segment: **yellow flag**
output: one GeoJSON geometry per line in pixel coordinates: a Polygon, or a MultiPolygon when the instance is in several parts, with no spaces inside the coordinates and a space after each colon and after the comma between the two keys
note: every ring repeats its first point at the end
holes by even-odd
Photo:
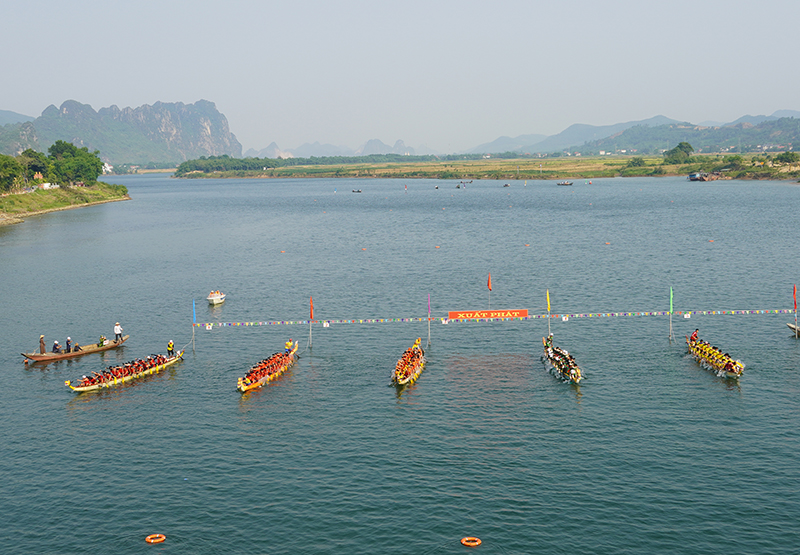
{"type": "Polygon", "coordinates": [[[550,305],[549,290],[549,289],[547,291],[547,309],[549,313],[551,309],[550,305]]]}

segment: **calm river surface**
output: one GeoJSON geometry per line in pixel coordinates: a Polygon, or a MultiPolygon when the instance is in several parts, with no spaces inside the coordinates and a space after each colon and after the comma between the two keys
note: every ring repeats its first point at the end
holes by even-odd
{"type": "Polygon", "coordinates": [[[479,536],[481,554],[621,554],[798,553],[800,511],[800,344],[785,326],[792,314],[712,315],[673,319],[677,340],[670,343],[666,316],[553,319],[555,343],[572,351],[587,377],[580,387],[564,384],[547,374],[539,358],[547,321],[433,324],[428,366],[415,386],[399,392],[388,384],[393,364],[416,337],[428,338],[426,323],[314,325],[312,351],[307,350],[308,325],[199,328],[183,362],[158,375],[112,390],[76,396],[63,382],[114,364],[191,342],[192,299],[197,299],[197,322],[241,322],[308,319],[308,298],[313,295],[317,320],[425,317],[429,293],[434,318],[458,309],[523,308],[542,315],[548,288],[554,314],[669,310],[669,286],[674,287],[676,310],[792,309],[792,285],[799,281],[800,185],[783,182],[718,182],[695,184],[681,179],[599,179],[559,188],[554,182],[476,181],[456,190],[457,182],[430,180],[174,180],[161,174],[112,178],[128,187],[133,200],[44,215],[0,230],[0,280],[7,287],[0,330],[2,480],[0,490],[3,553],[250,553],[467,554],[460,537],[479,536]],[[112,332],[116,320],[132,338],[120,350],[47,365],[24,365],[20,352],[35,349],[39,337],[88,343],[112,332]],[[236,381],[252,364],[281,348],[288,337],[301,340],[302,357],[292,369],[267,387],[243,396],[235,391],[236,381]],[[739,383],[715,377],[686,355],[683,337],[699,326],[701,336],[747,364],[739,383]],[[225,305],[211,309],[203,299],[214,288],[229,294],[225,305]],[[168,536],[158,547],[143,542],[153,532],[168,536]]]}

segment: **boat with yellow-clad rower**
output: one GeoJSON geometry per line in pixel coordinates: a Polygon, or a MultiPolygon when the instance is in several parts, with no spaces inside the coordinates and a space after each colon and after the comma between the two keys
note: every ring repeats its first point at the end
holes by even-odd
{"type": "Polygon", "coordinates": [[[299,342],[294,342],[290,339],[286,344],[285,351],[276,353],[254,365],[244,377],[240,377],[237,382],[237,390],[243,393],[261,387],[267,383],[277,378],[293,365],[296,359],[296,353],[299,346],[299,342]]]}
{"type": "Polygon", "coordinates": [[[719,349],[702,340],[698,339],[695,332],[690,339],[687,335],[686,340],[689,353],[693,358],[699,362],[701,366],[710,370],[719,377],[737,379],[742,375],[745,365],[740,361],[731,357],[728,353],[724,353],[719,349]]]}
{"type": "Polygon", "coordinates": [[[391,377],[392,383],[398,386],[402,386],[412,384],[418,379],[425,366],[426,360],[424,355],[424,351],[421,347],[421,338],[418,338],[415,342],[412,347],[406,350],[397,362],[391,377]]]}

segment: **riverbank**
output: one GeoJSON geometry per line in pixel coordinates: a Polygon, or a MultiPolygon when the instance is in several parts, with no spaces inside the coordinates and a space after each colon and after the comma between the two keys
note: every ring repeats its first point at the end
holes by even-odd
{"type": "Polygon", "coordinates": [[[710,172],[723,170],[724,177],[739,179],[796,179],[800,177],[800,167],[766,167],[745,159],[739,168],[726,168],[723,159],[718,156],[698,156],[691,164],[667,165],[660,156],[646,156],[642,157],[620,156],[615,157],[598,156],[590,157],[532,158],[430,161],[395,163],[329,164],[285,166],[255,170],[195,171],[175,177],[192,178],[391,178],[414,179],[468,179],[517,180],[584,179],[618,177],[644,177],[685,176],[695,172],[710,172]]]}
{"type": "Polygon", "coordinates": [[[94,185],[82,187],[59,188],[46,190],[38,189],[30,193],[10,194],[0,197],[0,226],[21,223],[27,217],[51,212],[71,209],[124,200],[130,200],[126,187],[99,182],[94,185]]]}

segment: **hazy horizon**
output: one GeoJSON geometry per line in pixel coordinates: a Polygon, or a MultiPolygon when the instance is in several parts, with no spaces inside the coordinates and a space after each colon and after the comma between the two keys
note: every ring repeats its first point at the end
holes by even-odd
{"type": "Polygon", "coordinates": [[[600,4],[581,0],[558,3],[503,1],[494,3],[413,1],[395,5],[352,1],[308,2],[275,5],[243,0],[222,5],[206,1],[161,3],[155,1],[104,3],[92,0],[68,4],[35,0],[6,11],[7,30],[0,38],[6,53],[10,84],[5,87],[0,108],[36,117],[49,105],[75,100],[98,109],[112,105],[134,107],[159,101],[191,103],[201,99],[213,101],[244,148],[263,149],[273,142],[286,151],[316,141],[355,148],[372,138],[391,145],[398,139],[415,148],[424,146],[445,153],[466,150],[503,136],[559,133],[572,124],[606,125],[663,115],[682,122],[732,121],[744,115],[769,115],[780,109],[798,110],[796,95],[800,78],[788,64],[800,4],[784,0],[768,0],[757,5],[713,0],[702,4],[683,0],[656,5],[627,1],[600,4]]]}

